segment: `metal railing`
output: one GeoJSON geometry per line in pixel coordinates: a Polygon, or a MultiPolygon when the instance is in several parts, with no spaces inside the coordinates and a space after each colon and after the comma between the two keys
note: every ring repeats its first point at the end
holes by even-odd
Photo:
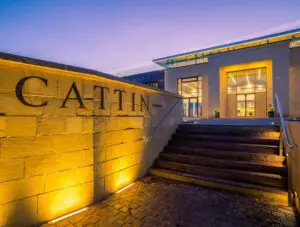
{"type": "Polygon", "coordinates": [[[171,106],[171,107],[163,117],[158,123],[153,130],[150,135],[151,138],[154,134],[164,121],[169,115],[178,104],[179,102],[180,104],[181,99],[177,99],[176,103],[171,106]]]}
{"type": "Polygon", "coordinates": [[[279,98],[277,94],[275,94],[275,98],[277,110],[278,114],[279,113],[282,129],[285,139],[285,142],[289,149],[290,147],[290,149],[296,146],[293,142],[290,141],[289,136],[287,132],[286,124],[283,116],[282,108],[279,98]]]}

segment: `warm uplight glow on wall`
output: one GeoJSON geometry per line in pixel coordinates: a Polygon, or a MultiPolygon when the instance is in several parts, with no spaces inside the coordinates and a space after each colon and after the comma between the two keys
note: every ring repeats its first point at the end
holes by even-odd
{"type": "Polygon", "coordinates": [[[84,208],[81,209],[68,214],[53,220],[48,223],[51,224],[52,224],[67,218],[75,215],[84,211],[88,210],[88,207],[84,208]]]}
{"type": "Polygon", "coordinates": [[[55,216],[64,213],[69,210],[72,209],[73,206],[76,207],[76,205],[80,204],[80,195],[78,192],[80,191],[70,191],[66,190],[66,191],[55,198],[54,199],[50,205],[50,209],[51,213],[55,215],[55,216]]]}
{"type": "Polygon", "coordinates": [[[122,187],[130,182],[131,178],[130,176],[126,175],[126,173],[122,174],[122,172],[115,182],[115,185],[117,189],[121,188],[122,187]]]}

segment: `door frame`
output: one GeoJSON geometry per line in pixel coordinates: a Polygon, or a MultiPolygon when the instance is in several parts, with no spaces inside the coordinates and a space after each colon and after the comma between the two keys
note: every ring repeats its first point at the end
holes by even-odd
{"type": "MultiPolygon", "coordinates": [[[[272,60],[266,60],[254,62],[250,62],[220,67],[219,71],[220,75],[219,74],[220,84],[219,82],[220,90],[220,94],[219,98],[220,102],[220,117],[223,118],[227,118],[227,86],[227,72],[245,70],[257,68],[261,68],[266,67],[267,69],[267,75],[266,94],[266,98],[267,100],[266,105],[267,107],[271,105],[273,106],[273,65],[272,60]]],[[[267,118],[267,112],[264,117],[267,118]]]]}

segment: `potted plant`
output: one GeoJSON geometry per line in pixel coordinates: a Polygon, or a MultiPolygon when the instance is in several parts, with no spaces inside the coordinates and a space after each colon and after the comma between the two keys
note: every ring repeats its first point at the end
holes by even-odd
{"type": "Polygon", "coordinates": [[[274,118],[275,114],[275,111],[273,107],[271,105],[268,110],[268,118],[274,118]]]}
{"type": "Polygon", "coordinates": [[[215,118],[220,118],[220,111],[217,109],[215,110],[214,111],[215,118]]]}

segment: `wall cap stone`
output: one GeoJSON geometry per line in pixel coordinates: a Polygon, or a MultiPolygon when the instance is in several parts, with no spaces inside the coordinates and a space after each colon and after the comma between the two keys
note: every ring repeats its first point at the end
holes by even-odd
{"type": "Polygon", "coordinates": [[[2,52],[0,52],[0,60],[3,60],[16,62],[26,64],[50,68],[57,69],[65,71],[87,74],[100,77],[117,82],[121,83],[125,83],[141,89],[155,91],[153,92],[159,93],[165,95],[181,98],[182,97],[174,93],[154,88],[150,86],[137,83],[105,73],[96,70],[90,69],[59,63],[43,60],[13,54],[2,52]]]}

